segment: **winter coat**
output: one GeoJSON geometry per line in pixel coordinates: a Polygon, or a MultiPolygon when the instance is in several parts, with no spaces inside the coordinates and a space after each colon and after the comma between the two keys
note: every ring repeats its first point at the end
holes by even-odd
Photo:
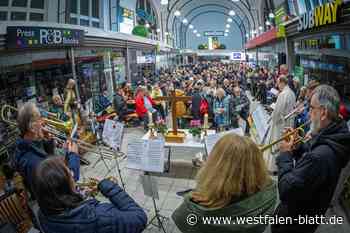
{"type": "Polygon", "coordinates": [[[39,219],[40,225],[44,232],[42,233],[138,233],[144,231],[147,221],[147,217],[143,209],[122,189],[116,184],[108,180],[103,180],[98,186],[98,188],[105,197],[109,199],[111,203],[101,203],[95,199],[90,199],[84,202],[79,206],[73,209],[67,210],[60,214],[59,215],[47,216],[41,211],[39,211],[39,219]]]}
{"type": "MultiPolygon", "coordinates": [[[[345,121],[333,122],[327,127],[323,129],[308,142],[300,146],[292,152],[281,153],[276,159],[276,163],[278,167],[278,186],[281,203],[276,210],[277,216],[286,217],[298,218],[298,216],[320,216],[324,215],[330,203],[332,196],[337,184],[341,170],[348,164],[350,153],[350,133],[345,121]]],[[[272,233],[282,232],[287,233],[291,232],[296,233],[314,232],[318,225],[306,225],[308,224],[298,225],[295,221],[293,225],[272,225],[272,233]]]]}
{"type": "Polygon", "coordinates": [[[191,200],[191,194],[186,195],[182,204],[176,209],[172,215],[172,218],[181,232],[186,233],[231,233],[263,233],[267,225],[259,224],[237,224],[237,219],[248,216],[255,217],[263,216],[272,214],[277,200],[277,190],[276,183],[273,182],[264,189],[252,195],[237,200],[225,207],[221,208],[210,208],[204,207],[196,203],[191,200]],[[231,221],[231,224],[208,224],[204,224],[202,219],[207,217],[217,218],[227,218],[228,221],[231,221]],[[187,223],[190,219],[193,223],[193,215],[197,220],[197,224],[191,225],[187,223]],[[236,224],[232,223],[235,221],[236,224]]]}
{"type": "MultiPolygon", "coordinates": [[[[47,142],[35,142],[26,140],[19,138],[16,143],[15,165],[16,169],[22,176],[27,189],[32,193],[33,176],[35,170],[41,161],[45,160],[48,156],[53,154],[52,151],[48,153],[47,150],[55,147],[47,142]]],[[[66,159],[68,163],[68,167],[73,171],[75,181],[79,180],[80,170],[80,157],[76,154],[72,152],[67,154],[66,159]]]]}
{"type": "MultiPolygon", "coordinates": [[[[141,118],[145,117],[144,116],[148,111],[145,106],[144,103],[144,97],[140,95],[137,95],[137,96],[135,100],[136,111],[137,115],[141,118]]],[[[148,98],[152,105],[153,106],[155,106],[155,103],[152,98],[151,98],[147,96],[147,98],[148,98]]]]}

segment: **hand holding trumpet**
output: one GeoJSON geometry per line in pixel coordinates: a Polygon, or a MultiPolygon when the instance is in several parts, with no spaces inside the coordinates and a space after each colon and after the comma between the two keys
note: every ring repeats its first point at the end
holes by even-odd
{"type": "MultiPolygon", "coordinates": [[[[98,186],[101,181],[105,179],[99,179],[91,177],[89,178],[88,178],[86,182],[78,183],[77,184],[77,188],[85,194],[85,195],[94,197],[97,196],[97,195],[99,191],[98,186]]],[[[116,177],[111,176],[107,178],[106,179],[114,183],[118,183],[118,181],[116,177]]]]}

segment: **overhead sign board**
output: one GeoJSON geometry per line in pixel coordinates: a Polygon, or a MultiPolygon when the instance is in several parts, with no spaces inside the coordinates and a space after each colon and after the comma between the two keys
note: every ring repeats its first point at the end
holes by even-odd
{"type": "Polygon", "coordinates": [[[68,29],[59,28],[43,27],[24,27],[7,27],[7,48],[10,49],[38,48],[64,47],[82,46],[84,37],[84,30],[68,29]]]}
{"type": "Polygon", "coordinates": [[[224,36],[224,31],[205,31],[204,34],[204,36],[209,36],[207,37],[214,36],[224,36]]]}

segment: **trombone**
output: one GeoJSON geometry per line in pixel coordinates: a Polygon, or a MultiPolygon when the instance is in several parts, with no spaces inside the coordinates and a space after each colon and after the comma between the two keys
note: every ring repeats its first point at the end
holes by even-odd
{"type": "Polygon", "coordinates": [[[285,140],[289,140],[287,141],[293,140],[295,146],[296,145],[300,143],[304,143],[308,140],[303,136],[294,137],[294,135],[305,135],[305,131],[304,128],[312,122],[310,121],[309,121],[300,126],[283,135],[281,138],[274,141],[269,144],[265,145],[261,147],[260,148],[261,151],[264,152],[269,149],[273,147],[275,145],[285,140]]]}
{"type": "MultiPolygon", "coordinates": [[[[43,128],[44,131],[52,135],[54,139],[61,143],[63,143],[69,139],[65,134],[72,132],[73,125],[72,121],[65,122],[57,119],[52,119],[42,118],[45,123],[45,125],[43,128]]],[[[91,153],[96,154],[102,158],[102,159],[106,159],[110,160],[115,159],[118,157],[122,157],[124,153],[117,152],[110,148],[105,146],[96,146],[90,143],[88,143],[82,140],[76,139],[70,139],[74,142],[78,144],[79,148],[91,153]]],[[[3,121],[11,126],[16,127],[18,122],[10,118],[17,115],[18,109],[10,105],[3,105],[1,109],[0,117],[2,121],[3,121]]]]}

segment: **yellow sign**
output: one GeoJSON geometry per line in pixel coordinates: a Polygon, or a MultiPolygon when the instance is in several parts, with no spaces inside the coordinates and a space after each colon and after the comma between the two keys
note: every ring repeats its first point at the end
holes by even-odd
{"type": "Polygon", "coordinates": [[[342,0],[336,0],[336,1],[322,5],[317,7],[312,11],[306,13],[300,16],[299,19],[298,31],[302,31],[326,25],[332,24],[337,22],[338,18],[338,7],[342,4],[342,0]]]}

